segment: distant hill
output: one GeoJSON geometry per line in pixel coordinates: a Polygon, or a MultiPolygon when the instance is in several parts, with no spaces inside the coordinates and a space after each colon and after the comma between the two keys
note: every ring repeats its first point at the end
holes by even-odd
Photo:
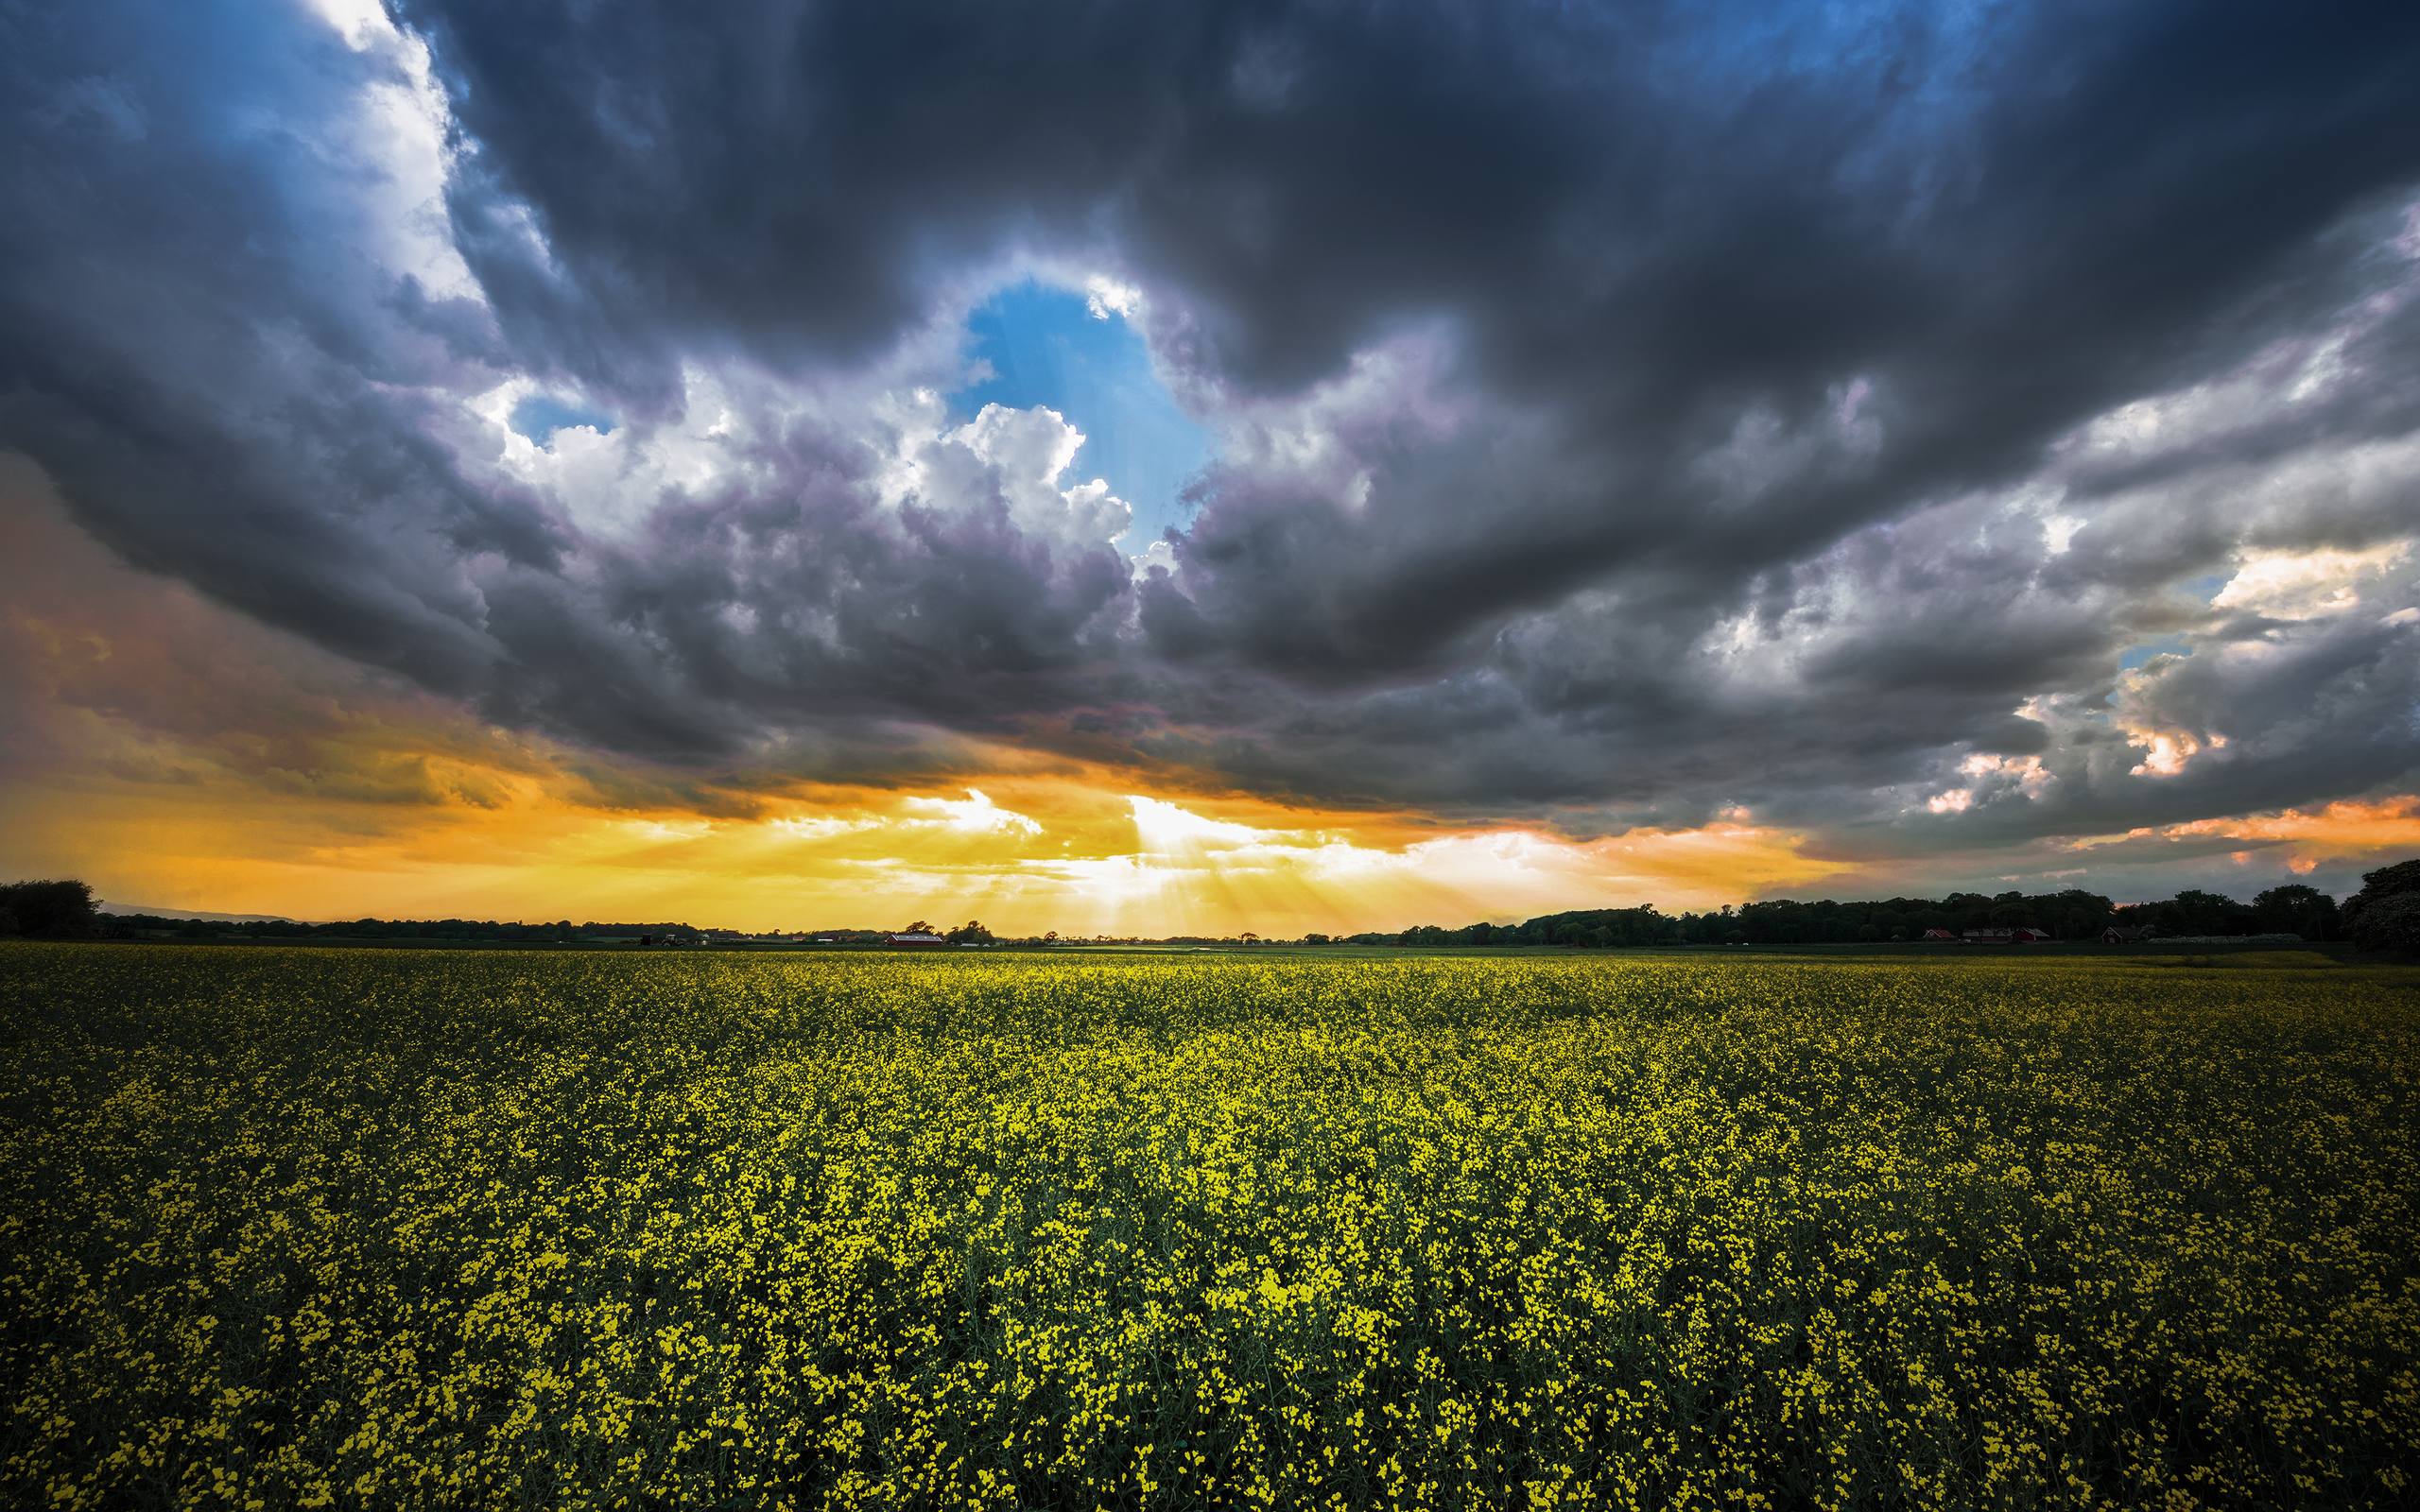
{"type": "Polygon", "coordinates": [[[143,915],[165,919],[234,923],[285,923],[298,922],[285,916],[201,911],[101,901],[95,903],[95,911],[105,915],[143,915]]]}

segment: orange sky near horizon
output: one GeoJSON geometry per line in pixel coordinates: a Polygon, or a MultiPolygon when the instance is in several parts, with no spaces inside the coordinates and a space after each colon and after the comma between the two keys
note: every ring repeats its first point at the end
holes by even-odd
{"type": "Polygon", "coordinates": [[[66,520],[39,478],[19,463],[0,470],[0,588],[1,688],[12,712],[0,808],[0,865],[11,875],[78,875],[112,903],[324,919],[371,916],[691,922],[752,930],[866,926],[974,918],[1010,933],[1288,935],[1520,919],[1563,908],[1627,905],[1715,906],[1751,890],[1809,883],[1839,868],[1802,854],[1799,838],[1742,820],[1577,842],[1535,829],[1455,826],[1416,815],[1300,809],[1005,747],[947,743],[952,767],[839,786],[763,773],[714,779],[610,759],[483,724],[460,708],[215,606],[186,587],[127,567],[66,520]]]}
{"type": "Polygon", "coordinates": [[[1809,881],[1829,868],[1795,854],[1788,837],[1737,823],[1580,843],[1521,830],[1408,833],[1390,820],[1263,809],[1245,803],[1186,804],[1055,782],[1023,782],[951,791],[865,795],[856,804],[776,805],[752,817],[585,809],[532,791],[493,808],[457,806],[386,813],[305,799],[192,801],[197,796],[97,789],[11,794],[0,810],[21,870],[78,872],[111,902],[319,919],[377,916],[684,921],[753,930],[900,926],[915,916],[950,923],[976,917],[1002,932],[1129,935],[1335,932],[1521,918],[1569,907],[1625,905],[1651,899],[1676,908],[1731,902],[1741,887],[1809,881]],[[86,814],[72,825],[54,822],[69,807],[86,814]]]}
{"type": "MultiPolygon", "coordinates": [[[[1739,811],[1703,826],[1576,840],[1547,826],[1460,825],[1426,815],[1302,808],[1184,782],[1184,774],[1098,766],[1011,746],[939,741],[913,769],[842,785],[764,772],[703,776],[599,756],[482,723],[463,708],[215,606],[188,588],[126,566],[67,522],[27,468],[0,466],[0,677],[9,721],[0,734],[0,875],[77,875],[115,903],[326,919],[371,916],[687,922],[760,931],[980,919],[1006,934],[1290,936],[1522,919],[1563,909],[1654,903],[1673,912],[1837,885],[1864,895],[1891,882],[1739,811]]],[[[2067,850],[2200,844],[2233,837],[2309,862],[2420,846],[2420,802],[2404,799],[2078,839],[2067,850]]]]}

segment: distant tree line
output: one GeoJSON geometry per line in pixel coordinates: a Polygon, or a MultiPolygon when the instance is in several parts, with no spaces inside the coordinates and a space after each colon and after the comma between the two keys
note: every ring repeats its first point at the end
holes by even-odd
{"type": "MultiPolygon", "coordinates": [[[[1416,946],[1567,946],[1605,948],[1677,945],[1860,943],[1919,940],[1929,930],[2039,929],[2061,940],[2090,940],[2113,926],[2155,936],[2294,935],[2315,941],[2347,937],[2347,918],[2332,897],[2306,885],[2290,884],[2264,890],[2248,904],[2216,893],[2187,889],[2168,900],[2123,905],[2080,888],[2035,895],[2014,890],[1993,895],[1961,892],[1939,899],[1907,898],[1848,902],[1773,900],[1702,913],[1666,914],[1653,905],[1561,912],[1515,925],[1417,926],[1393,935],[1374,933],[1342,936],[1344,942],[1416,946]]],[[[2420,888],[2420,861],[2371,874],[2368,883],[2410,868],[2420,888]]],[[[2397,904],[2381,919],[2402,917],[2397,904]]],[[[1305,942],[1325,944],[1329,937],[1318,935],[1305,942]]]]}
{"type": "MultiPolygon", "coordinates": [[[[1614,948],[1682,945],[1866,943],[1919,940],[1927,931],[2036,928],[2060,940],[2090,940],[2113,926],[2151,937],[2294,935],[2312,941],[2348,939],[2364,949],[2420,954],[2420,858],[2366,873],[2362,889],[2343,903],[2305,884],[2267,888],[2248,902],[2192,888],[2167,900],[2124,905],[2083,889],[1841,902],[1776,900],[1669,916],[1653,905],[1555,913],[1512,925],[1417,926],[1396,933],[1304,936],[1303,944],[1614,948]]],[[[48,938],[311,938],[557,944],[631,941],[656,944],[698,944],[706,933],[685,923],[527,923],[458,919],[339,921],[190,919],[141,914],[101,915],[86,884],[69,879],[0,884],[0,936],[48,938]]],[[[993,944],[994,934],[976,919],[942,933],[920,919],[908,933],[941,933],[953,943],[993,944]]],[[[882,938],[880,932],[837,931],[830,935],[882,938]]],[[[1184,936],[1174,942],[1236,943],[1184,936]]],[[[1033,943],[1057,943],[1056,931],[1033,943]]]]}
{"type": "Polygon", "coordinates": [[[194,919],[143,914],[99,915],[98,934],[118,937],[299,939],[322,938],[393,941],[449,941],[541,945],[629,940],[654,943],[692,943],[701,937],[701,932],[684,923],[543,922],[534,923],[453,919],[420,920],[360,919],[314,923],[276,919],[252,920],[194,919]]]}

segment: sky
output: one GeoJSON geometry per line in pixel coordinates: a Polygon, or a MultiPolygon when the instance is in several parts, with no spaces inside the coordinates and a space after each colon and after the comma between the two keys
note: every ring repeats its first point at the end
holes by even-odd
{"type": "Polygon", "coordinates": [[[284,915],[664,919],[766,930],[978,919],[1010,932],[1291,934],[1520,918],[1564,908],[2086,886],[2122,901],[2308,882],[2342,895],[2420,843],[2420,10],[2385,5],[2128,4],[885,5],[96,0],[0,17],[0,876],[77,875],[116,903],[284,915]]]}

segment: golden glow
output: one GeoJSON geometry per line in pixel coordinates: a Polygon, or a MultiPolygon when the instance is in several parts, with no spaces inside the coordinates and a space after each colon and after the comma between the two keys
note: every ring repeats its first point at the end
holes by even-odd
{"type": "MultiPolygon", "coordinates": [[[[688,922],[761,931],[981,919],[1002,933],[1086,936],[1349,933],[1651,902],[1677,911],[1863,877],[1737,809],[1705,826],[1576,841],[1538,828],[1453,826],[1418,814],[1308,810],[1186,786],[1184,775],[1094,766],[1012,747],[935,744],[950,757],[890,786],[819,784],[773,775],[716,780],[594,755],[484,725],[462,709],[220,610],[186,588],[134,573],[68,524],[28,469],[0,460],[0,696],[11,718],[0,747],[0,876],[78,875],[112,902],[324,919],[372,916],[688,922]]],[[[2286,844],[2296,868],[2420,843],[2420,801],[2406,799],[2168,827],[2157,838],[2225,836],[2286,844]]]]}
{"type": "Polygon", "coordinates": [[[2408,557],[2412,542],[2397,540],[2364,550],[2253,551],[2240,556],[2235,575],[2211,600],[2214,608],[2257,613],[2273,619],[2303,620],[2357,610],[2363,604],[2362,592],[2408,557]]]}
{"type": "Polygon", "coordinates": [[[2129,730],[2130,744],[2148,751],[2144,759],[2131,769],[2131,775],[2165,778],[2178,776],[2193,757],[2204,750],[2223,748],[2227,744],[2225,735],[2213,733],[2204,740],[2188,731],[2163,731],[2148,730],[2129,730]]]}
{"type": "MultiPolygon", "coordinates": [[[[2283,849],[2289,870],[2305,875],[2325,863],[2349,861],[2359,864],[2387,852],[2420,850],[2420,796],[2402,796],[2376,801],[2338,801],[2309,810],[2288,809],[2270,814],[2209,818],[2164,826],[2137,828],[2119,835],[2098,836],[2075,842],[2072,849],[2087,851],[2123,842],[2220,840],[2260,842],[2264,849],[2283,849]]],[[[2260,852],[2246,850],[2232,852],[2236,860],[2247,863],[2260,852]]]]}
{"type": "Polygon", "coordinates": [[[367,916],[683,920],[754,930],[898,926],[913,916],[953,921],[974,916],[1005,932],[1127,935],[1333,932],[1521,918],[1564,907],[1630,904],[1710,905],[1750,885],[1801,882],[1827,869],[1795,855],[1789,837],[1738,822],[1579,843],[1524,831],[1443,833],[1408,841],[1396,817],[1282,811],[1233,801],[1211,808],[1057,779],[995,780],[978,795],[859,792],[743,817],[590,809],[554,795],[547,783],[497,777],[489,788],[511,795],[481,804],[372,805],[211,786],[165,788],[88,778],[12,790],[0,804],[17,871],[82,873],[112,901],[320,919],[367,916]]]}
{"type": "Polygon", "coordinates": [[[126,568],[68,522],[31,470],[0,461],[0,688],[18,715],[0,799],[0,873],[82,876],[112,902],[323,919],[374,916],[686,921],[760,931],[980,919],[1002,932],[1127,935],[1349,932],[1653,902],[1671,907],[1712,905],[1757,888],[1806,883],[1835,868],[1797,854],[1798,842],[1735,814],[1707,828],[1576,842],[1530,830],[1453,828],[1415,815],[1313,811],[1172,787],[1168,780],[997,747],[967,747],[954,766],[894,788],[834,786],[763,777],[725,783],[610,760],[484,726],[462,710],[216,608],[188,589],[126,568]]]}

